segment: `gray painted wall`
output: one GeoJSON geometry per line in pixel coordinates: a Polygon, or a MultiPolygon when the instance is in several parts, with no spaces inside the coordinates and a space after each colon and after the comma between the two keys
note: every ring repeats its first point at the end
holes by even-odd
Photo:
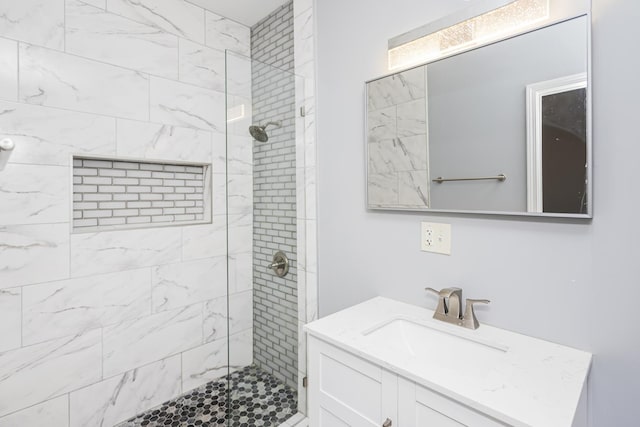
{"type": "Polygon", "coordinates": [[[590,383],[590,427],[636,425],[640,416],[640,374],[637,363],[640,356],[640,323],[637,314],[640,297],[638,250],[639,231],[635,223],[640,204],[635,186],[639,147],[637,126],[640,58],[634,54],[640,31],[633,18],[640,15],[640,3],[630,0],[593,0],[594,198],[594,221],[558,221],[497,217],[371,212],[365,210],[365,177],[363,81],[386,73],[386,40],[468,3],[461,0],[397,0],[392,2],[379,0],[317,1],[318,47],[318,104],[320,315],[325,315],[380,294],[431,308],[436,302],[421,290],[427,285],[438,287],[461,285],[467,296],[491,298],[492,305],[477,311],[482,322],[595,353],[590,383]],[[419,232],[421,220],[447,222],[453,225],[452,256],[419,252],[419,232]]]}

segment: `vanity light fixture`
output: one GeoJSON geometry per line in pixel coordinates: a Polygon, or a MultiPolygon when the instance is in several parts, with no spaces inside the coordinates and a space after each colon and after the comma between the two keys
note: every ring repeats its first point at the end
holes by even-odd
{"type": "Polygon", "coordinates": [[[390,70],[408,67],[426,62],[498,40],[530,27],[549,18],[549,0],[484,0],[472,4],[461,12],[449,16],[389,40],[388,51],[388,66],[390,70]]]}

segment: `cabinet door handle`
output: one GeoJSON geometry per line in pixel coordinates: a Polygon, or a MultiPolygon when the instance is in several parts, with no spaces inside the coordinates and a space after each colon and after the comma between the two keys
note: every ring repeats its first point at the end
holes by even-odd
{"type": "Polygon", "coordinates": [[[388,418],[387,418],[383,424],[382,423],[382,427],[391,427],[392,425],[392,420],[388,418]]]}

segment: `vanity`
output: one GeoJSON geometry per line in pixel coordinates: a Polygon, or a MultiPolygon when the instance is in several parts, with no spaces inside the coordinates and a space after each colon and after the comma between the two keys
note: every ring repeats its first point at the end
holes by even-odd
{"type": "Polygon", "coordinates": [[[586,385],[592,357],[589,353],[486,325],[473,330],[433,319],[434,311],[381,297],[369,300],[304,326],[308,336],[308,377],[310,426],[317,427],[369,426],[398,427],[483,427],[516,426],[557,427],[586,426],[586,385]]]}

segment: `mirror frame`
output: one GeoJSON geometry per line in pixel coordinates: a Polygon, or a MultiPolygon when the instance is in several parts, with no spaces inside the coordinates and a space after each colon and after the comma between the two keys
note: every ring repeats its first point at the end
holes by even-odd
{"type": "MultiPolygon", "coordinates": [[[[443,56],[428,62],[405,68],[365,81],[364,100],[364,134],[365,156],[365,202],[367,211],[392,211],[430,213],[442,213],[509,216],[518,217],[592,219],[593,215],[593,134],[592,125],[593,121],[592,88],[592,21],[591,10],[587,12],[546,23],[545,25],[507,36],[495,41],[458,52],[454,54],[443,56]],[[586,34],[587,50],[586,125],[586,149],[587,169],[586,173],[587,179],[586,187],[587,193],[587,214],[581,214],[544,212],[472,210],[394,207],[372,206],[369,202],[369,161],[368,120],[368,85],[372,82],[410,70],[423,67],[446,58],[461,55],[465,53],[531,33],[581,17],[587,17],[587,29],[586,34]]],[[[525,144],[528,144],[527,128],[522,130],[525,137],[525,144]]],[[[529,200],[529,194],[525,199],[529,200]]]]}

